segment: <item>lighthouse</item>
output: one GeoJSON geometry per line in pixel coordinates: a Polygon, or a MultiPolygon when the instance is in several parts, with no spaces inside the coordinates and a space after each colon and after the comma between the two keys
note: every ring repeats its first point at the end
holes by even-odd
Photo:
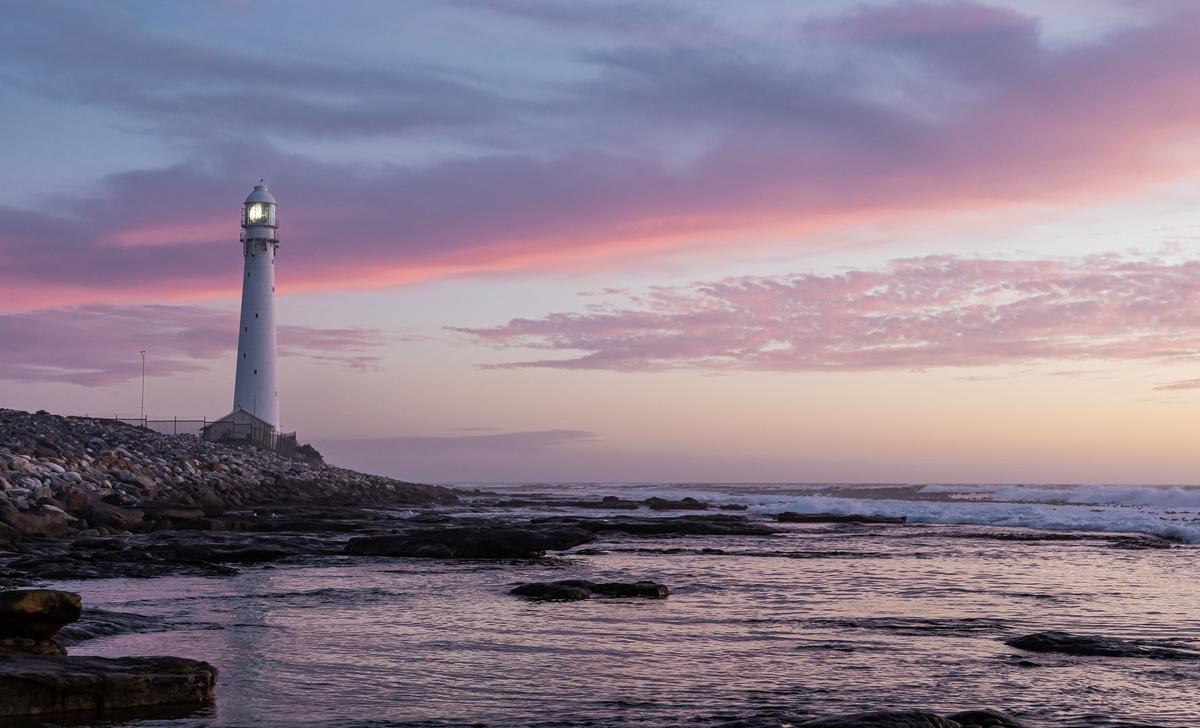
{"type": "Polygon", "coordinates": [[[241,236],[244,264],[233,412],[244,411],[272,428],[279,428],[275,307],[275,262],[278,244],[278,227],[276,199],[260,181],[244,202],[241,215],[241,236]]]}

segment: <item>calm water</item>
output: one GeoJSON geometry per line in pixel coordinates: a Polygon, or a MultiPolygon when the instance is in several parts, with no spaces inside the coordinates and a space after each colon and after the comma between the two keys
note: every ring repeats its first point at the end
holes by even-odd
{"type": "MultiPolygon", "coordinates": [[[[915,707],[944,711],[990,707],[1010,712],[1036,726],[1158,726],[1178,728],[1200,726],[1200,662],[1032,655],[1003,645],[1006,637],[1047,629],[1199,643],[1200,563],[1195,545],[1165,550],[1123,550],[1107,540],[1016,542],[987,537],[1016,527],[938,522],[885,526],[795,525],[778,537],[608,538],[594,545],[604,553],[519,564],[449,563],[414,559],[345,560],[246,569],[239,577],[88,581],[57,584],[83,594],[86,605],[158,615],[174,626],[170,631],[110,637],[80,644],[71,653],[105,655],[171,654],[209,660],[222,670],[216,707],[191,719],[135,722],[145,726],[355,725],[718,725],[731,719],[776,714],[830,715],[865,709],[915,707]],[[665,601],[599,600],[575,603],[529,603],[505,593],[520,582],[564,578],[663,581],[673,590],[665,601]],[[726,555],[699,554],[703,548],[722,548],[726,555]]],[[[759,511],[830,509],[804,496],[754,487],[721,487],[704,495],[746,503],[759,511]]],[[[1193,528],[1178,505],[1113,503],[1113,518],[1170,518],[1173,528],[1193,528]]],[[[1048,505],[1044,502],[964,503],[962,521],[980,521],[971,509],[1082,508],[1099,520],[1110,506],[1091,504],[1048,505]]],[[[879,511],[956,506],[862,498],[859,493],[841,506],[879,511]]],[[[696,490],[656,488],[653,492],[677,494],[696,490]]],[[[610,485],[590,492],[620,493],[610,485]]]]}

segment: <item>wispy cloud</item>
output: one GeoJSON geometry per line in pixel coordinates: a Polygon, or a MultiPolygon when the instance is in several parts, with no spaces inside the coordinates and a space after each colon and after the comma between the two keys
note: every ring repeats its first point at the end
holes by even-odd
{"type": "Polygon", "coordinates": [[[1180,380],[1157,385],[1154,389],[1160,391],[1168,391],[1185,390],[1200,389],[1200,378],[1195,379],[1180,380]]]}
{"type": "Polygon", "coordinates": [[[898,214],[935,219],[951,211],[1053,201],[1102,199],[1198,171],[1194,155],[1164,153],[1196,143],[1200,112],[1193,71],[1200,63],[1200,11],[1193,4],[1164,1],[1145,3],[1143,20],[1070,47],[1045,43],[1036,17],[987,4],[957,1],[861,6],[811,23],[778,23],[779,43],[758,43],[717,12],[680,25],[681,4],[660,11],[626,3],[563,7],[534,2],[453,5],[466,21],[495,20],[497,14],[536,19],[544,26],[607,29],[608,39],[554,58],[575,72],[536,82],[435,67],[267,56],[169,37],[110,7],[80,14],[76,5],[26,4],[9,14],[0,35],[5,84],[64,103],[82,104],[150,124],[150,133],[190,141],[191,154],[175,164],[111,175],[92,190],[36,212],[0,207],[0,281],[8,310],[85,302],[131,302],[137,296],[191,298],[236,292],[235,200],[264,172],[277,183],[286,246],[281,261],[281,290],[389,285],[455,274],[562,267],[615,254],[628,255],[724,235],[794,237],[824,226],[860,224],[898,214]],[[453,151],[417,163],[386,157],[372,165],[297,154],[294,139],[356,141],[380,136],[448,145],[453,151]],[[720,42],[698,42],[683,35],[650,39],[613,30],[637,23],[728,31],[720,42]]]}
{"type": "MultiPolygon", "coordinates": [[[[4,341],[4,356],[0,358],[0,379],[32,381],[57,381],[92,386],[110,385],[140,377],[139,349],[147,349],[147,376],[168,376],[202,369],[205,361],[225,356],[236,347],[237,313],[199,307],[155,305],[126,306],[96,305],[0,314],[0,340],[4,341]]],[[[359,370],[375,368],[378,358],[369,352],[387,341],[387,336],[378,330],[357,328],[319,328],[284,324],[278,328],[279,346],[282,356],[307,357],[359,370]]]]}
{"type": "MultiPolygon", "coordinates": [[[[805,274],[781,277],[739,277],[678,287],[659,287],[619,305],[596,308],[584,313],[553,313],[538,319],[516,319],[495,328],[453,328],[482,344],[560,352],[568,356],[515,361],[501,366],[642,371],[676,368],[799,371],[878,370],[1030,363],[1045,360],[1191,360],[1200,355],[1200,263],[1135,260],[1113,254],[1075,259],[1009,260],[936,256],[898,260],[881,269],[857,270],[831,275],[805,274]]],[[[1179,389],[1188,382],[1162,388],[1179,389]]]]}

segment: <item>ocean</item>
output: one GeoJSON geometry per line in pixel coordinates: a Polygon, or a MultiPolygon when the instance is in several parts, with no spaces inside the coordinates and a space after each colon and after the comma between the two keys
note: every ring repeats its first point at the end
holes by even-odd
{"type": "Polygon", "coordinates": [[[102,637],[72,646],[71,653],[111,656],[165,654],[208,660],[222,671],[215,705],[181,717],[129,720],[120,725],[189,728],[228,726],[713,726],[836,715],[871,709],[920,708],[942,713],[981,708],[1002,710],[1036,727],[1200,727],[1200,661],[1030,653],[1005,645],[1005,639],[1045,630],[1101,635],[1198,651],[1200,640],[1200,488],[1135,486],[652,484],[479,485],[535,504],[495,511],[486,497],[443,509],[456,517],[570,514],[598,517],[605,512],[553,504],[556,499],[598,496],[692,498],[718,505],[745,506],[747,515],[772,521],[779,512],[905,516],[906,523],[788,523],[774,536],[606,536],[589,547],[529,562],[462,562],[399,558],[321,557],[242,568],[238,576],[60,581],[50,586],[80,592],[87,606],[156,616],[161,630],[102,637]],[[530,602],[507,593],[521,582],[568,579],[665,582],[672,591],[666,600],[606,599],[557,603],[530,602]]]}

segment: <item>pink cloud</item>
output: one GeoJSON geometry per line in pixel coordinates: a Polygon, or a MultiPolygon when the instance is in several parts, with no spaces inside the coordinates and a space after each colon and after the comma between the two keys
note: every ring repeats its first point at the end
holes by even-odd
{"type": "Polygon", "coordinates": [[[1185,380],[1181,380],[1165,383],[1154,387],[1155,390],[1162,391],[1168,391],[1187,390],[1200,389],[1200,379],[1189,379],[1185,380]]]}
{"type": "MultiPolygon", "coordinates": [[[[198,307],[155,305],[127,306],[95,305],[0,314],[0,340],[4,340],[4,356],[0,360],[0,379],[31,381],[59,381],[91,386],[106,386],[140,377],[140,349],[147,349],[147,376],[168,376],[203,369],[203,362],[228,355],[236,346],[236,313],[198,307]]],[[[379,358],[369,352],[387,341],[387,337],[377,330],[356,328],[332,329],[287,325],[278,327],[280,355],[314,358],[354,369],[374,369],[379,358]]]]}
{"type": "MultiPolygon", "coordinates": [[[[21,40],[49,92],[66,99],[86,80],[91,97],[124,113],[147,114],[173,133],[199,135],[202,152],[190,162],[111,176],[88,196],[60,201],[64,215],[0,208],[0,279],[7,310],[81,303],[231,295],[239,286],[236,207],[248,183],[267,173],[279,197],[284,247],[280,262],[280,292],[353,286],[386,286],[453,275],[587,265],[724,235],[800,236],[812,230],[895,218],[937,218],[951,211],[1054,201],[1095,201],[1128,193],[1200,170],[1194,155],[1169,152],[1200,139],[1200,105],[1193,70],[1200,65],[1200,10],[1187,3],[1149,3],[1147,21],[1065,49],[1044,44],[1035,18],[975,2],[908,3],[864,8],[796,30],[797,47],[815,39],[835,45],[840,62],[823,66],[752,44],[622,44],[581,56],[589,74],[544,96],[483,92],[475,82],[270,63],[268,70],[288,94],[286,105],[254,104],[262,118],[203,117],[203,109],[240,109],[238,103],[217,103],[194,88],[223,85],[222,69],[243,66],[246,59],[215,48],[181,50],[134,31],[94,38],[84,23],[47,47],[21,40]],[[259,134],[310,134],[320,138],[402,136],[418,129],[461,130],[465,125],[490,140],[487,150],[417,167],[321,162],[279,151],[259,134]],[[656,144],[694,134],[709,139],[682,165],[670,163],[656,144]],[[311,104],[332,88],[343,89],[352,102],[311,104]],[[228,134],[215,143],[197,120],[219,123],[228,134]],[[897,80],[897,65],[921,69],[897,80]],[[136,72],[139,82],[105,86],[136,72]],[[410,89],[398,103],[389,90],[410,89]]],[[[596,11],[555,15],[555,23],[597,23],[596,11]]]]}
{"type": "Polygon", "coordinates": [[[594,307],[587,313],[553,313],[538,319],[517,319],[493,328],[452,328],[482,344],[560,352],[575,356],[517,361],[500,366],[641,371],[680,368],[719,370],[824,371],[872,370],[1016,364],[1048,360],[1180,360],[1200,356],[1200,262],[1140,261],[1111,255],[1069,260],[1005,260],[936,256],[898,260],[881,269],[778,277],[739,277],[678,287],[658,287],[622,306],[594,307]]]}

